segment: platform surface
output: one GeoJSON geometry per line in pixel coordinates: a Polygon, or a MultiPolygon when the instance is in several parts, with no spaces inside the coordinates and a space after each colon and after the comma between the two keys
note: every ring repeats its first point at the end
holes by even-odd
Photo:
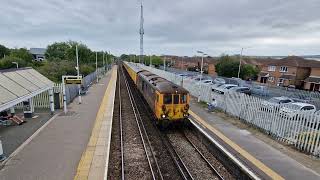
{"type": "MultiPolygon", "coordinates": [[[[320,175],[316,172],[308,168],[299,162],[269,145],[264,142],[253,135],[247,130],[241,129],[224,120],[218,116],[214,113],[210,113],[203,107],[193,99],[190,104],[190,114],[195,114],[200,121],[205,121],[206,126],[210,126],[221,133],[226,137],[233,143],[241,148],[234,148],[239,154],[243,154],[242,149],[249,156],[249,160],[258,165],[261,171],[271,176],[278,177],[274,179],[285,178],[283,179],[310,180],[320,179],[320,175]]],[[[194,119],[196,117],[191,117],[194,119]]],[[[228,144],[229,142],[225,142],[228,144]]]]}
{"type": "Polygon", "coordinates": [[[79,105],[76,98],[68,107],[69,112],[65,115],[62,113],[53,120],[17,154],[7,162],[5,166],[0,171],[0,180],[13,180],[17,179],[30,180],[69,180],[74,179],[81,156],[86,148],[93,129],[99,108],[105,94],[110,78],[111,73],[109,71],[106,76],[102,78],[99,82],[91,87],[86,95],[82,97],[82,104],[79,105]]]}

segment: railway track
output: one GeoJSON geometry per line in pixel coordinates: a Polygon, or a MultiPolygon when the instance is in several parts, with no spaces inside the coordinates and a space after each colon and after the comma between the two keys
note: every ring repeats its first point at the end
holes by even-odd
{"type": "Polygon", "coordinates": [[[188,176],[192,179],[213,179],[222,180],[224,179],[222,175],[220,175],[220,172],[214,167],[217,166],[213,164],[201,151],[189,138],[185,133],[184,130],[178,130],[180,131],[175,131],[166,133],[166,138],[168,139],[175,150],[177,155],[181,160],[179,161],[183,161],[185,165],[189,175],[188,176]]]}
{"type": "Polygon", "coordinates": [[[113,159],[119,163],[111,163],[108,173],[109,179],[157,179],[163,179],[162,174],[160,170],[149,140],[148,136],[143,125],[141,122],[141,117],[138,111],[126,78],[125,77],[121,68],[120,68],[118,72],[118,86],[117,84],[118,92],[117,96],[118,100],[115,104],[118,110],[114,112],[117,113],[114,119],[113,125],[117,124],[115,125],[119,128],[116,132],[115,129],[112,134],[114,141],[112,141],[112,146],[116,146],[119,148],[112,148],[115,152],[111,152],[111,161],[113,159]],[[121,165],[120,169],[115,167],[121,165]],[[113,154],[117,158],[112,158],[113,154]]]}
{"type": "Polygon", "coordinates": [[[153,113],[144,99],[127,73],[120,66],[118,75],[117,88],[118,90],[116,96],[112,133],[110,158],[108,170],[108,179],[202,179],[235,179],[239,175],[234,176],[232,169],[228,166],[224,166],[225,163],[221,161],[220,154],[213,153],[209,145],[204,143],[197,138],[198,131],[193,128],[174,129],[165,131],[161,131],[156,127],[153,113]]]}
{"type": "MultiPolygon", "coordinates": [[[[162,143],[165,147],[179,174],[181,179],[204,179],[202,178],[194,178],[191,170],[190,164],[186,164],[182,157],[179,154],[176,149],[172,144],[172,143],[167,136],[165,132],[160,132],[156,127],[155,131],[158,132],[156,136],[160,137],[162,143]]],[[[212,176],[208,179],[223,179],[223,176],[219,174],[219,173],[209,161],[201,152],[196,146],[188,137],[184,135],[185,138],[184,141],[190,143],[191,145],[200,156],[202,160],[206,163],[210,170],[203,174],[207,174],[208,172],[212,172],[212,176]]],[[[136,88],[132,88],[135,92],[134,97],[137,102],[142,110],[148,110],[147,113],[149,117],[147,120],[150,123],[155,118],[153,114],[149,109],[147,103],[143,100],[138,91],[136,88]]],[[[133,82],[131,82],[131,86],[134,86],[133,82]]],[[[189,155],[194,157],[194,154],[189,155]]],[[[155,126],[155,124],[152,125],[155,126]]]]}

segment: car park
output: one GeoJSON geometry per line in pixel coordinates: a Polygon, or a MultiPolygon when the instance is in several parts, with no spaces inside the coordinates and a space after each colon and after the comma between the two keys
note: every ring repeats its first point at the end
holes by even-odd
{"type": "Polygon", "coordinates": [[[283,106],[280,110],[280,116],[284,117],[293,118],[299,115],[299,113],[312,113],[316,112],[316,108],[315,106],[311,104],[298,102],[293,102],[295,103],[290,103],[283,106]]]}
{"type": "Polygon", "coordinates": [[[230,89],[234,87],[239,87],[237,85],[233,84],[224,84],[220,86],[219,86],[213,90],[218,93],[223,94],[229,90],[230,89]]]}

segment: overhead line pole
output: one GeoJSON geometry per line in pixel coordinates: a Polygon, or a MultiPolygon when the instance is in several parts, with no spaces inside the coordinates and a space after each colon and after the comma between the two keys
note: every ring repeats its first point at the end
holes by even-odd
{"type": "Polygon", "coordinates": [[[98,60],[97,55],[97,51],[96,54],[96,76],[97,80],[96,80],[98,84],[98,78],[99,80],[98,75],[98,69],[97,58],[98,60]]]}
{"type": "MultiPolygon", "coordinates": [[[[76,61],[77,65],[77,68],[76,66],[77,72],[77,78],[79,79],[80,78],[79,63],[78,51],[78,47],[76,44],[76,59],[77,63],[76,61]]],[[[78,84],[78,103],[81,104],[82,103],[81,92],[81,86],[82,85],[78,84]]]]}

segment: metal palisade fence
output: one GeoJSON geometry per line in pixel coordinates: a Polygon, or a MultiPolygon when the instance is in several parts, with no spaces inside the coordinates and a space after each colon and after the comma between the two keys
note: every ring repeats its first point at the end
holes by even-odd
{"type": "Polygon", "coordinates": [[[320,113],[312,111],[298,111],[294,105],[274,105],[267,102],[263,99],[259,97],[248,96],[248,95],[235,92],[231,92],[227,91],[226,93],[222,94],[212,91],[211,85],[199,84],[199,81],[195,81],[190,78],[182,77],[172,73],[139,64],[142,68],[169,80],[176,84],[181,85],[189,91],[193,96],[198,97],[200,96],[200,101],[209,102],[214,98],[216,100],[218,108],[233,116],[238,118],[244,122],[254,126],[263,132],[284,143],[291,145],[308,154],[319,157],[320,155],[320,113]]]}
{"type": "MultiPolygon", "coordinates": [[[[106,68],[106,69],[102,67],[97,69],[97,73],[96,71],[88,75],[83,78],[83,87],[86,89],[92,85],[97,79],[97,74],[100,79],[110,68],[111,67],[106,68]]],[[[50,108],[49,98],[49,94],[48,91],[46,91],[33,97],[33,103],[35,108],[50,108]]],[[[78,96],[78,85],[66,85],[66,99],[68,105],[74,98],[78,96]]],[[[53,91],[55,94],[59,94],[60,106],[61,107],[63,107],[62,83],[55,83],[54,86],[53,91]]],[[[15,105],[15,108],[20,109],[24,108],[23,107],[23,103],[22,103],[15,105]]]]}

